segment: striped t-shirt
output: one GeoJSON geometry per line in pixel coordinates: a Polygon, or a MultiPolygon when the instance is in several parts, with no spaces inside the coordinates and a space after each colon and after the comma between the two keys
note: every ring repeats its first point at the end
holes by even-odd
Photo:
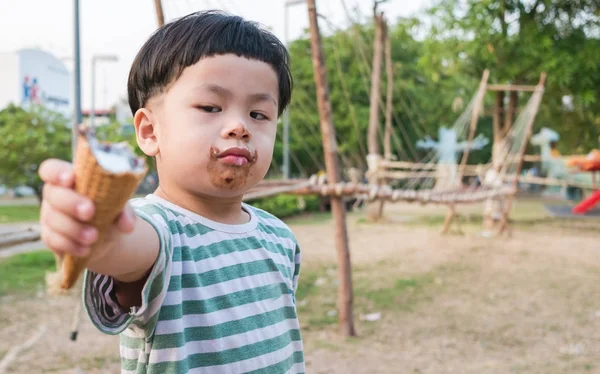
{"type": "Polygon", "coordinates": [[[101,332],[120,335],[120,351],[123,373],[305,373],[303,349],[295,303],[295,298],[300,262],[300,254],[296,239],[288,227],[277,218],[263,211],[245,204],[243,208],[251,217],[247,224],[230,225],[214,222],[153,195],[131,201],[138,216],[153,225],[160,238],[159,255],[142,292],[142,306],[127,312],[118,305],[112,278],[91,272],[85,274],[84,303],[92,322],[101,332]]]}

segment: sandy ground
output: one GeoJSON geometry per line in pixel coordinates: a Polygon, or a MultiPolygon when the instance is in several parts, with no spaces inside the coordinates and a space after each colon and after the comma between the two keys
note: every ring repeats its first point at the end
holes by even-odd
{"type": "MultiPolygon", "coordinates": [[[[397,279],[417,278],[432,275],[434,280],[424,287],[418,301],[403,309],[400,300],[397,308],[377,309],[364,304],[364,298],[355,297],[357,338],[348,339],[338,334],[335,324],[303,331],[306,350],[307,372],[312,373],[600,373],[600,235],[587,225],[585,230],[578,230],[576,225],[552,222],[521,228],[515,226],[512,238],[484,238],[472,229],[464,235],[440,236],[438,226],[409,225],[402,222],[404,217],[417,211],[421,214],[433,213],[435,208],[397,205],[387,209],[390,222],[383,224],[367,224],[356,214],[348,219],[355,282],[392,283],[397,279]],[[382,319],[372,322],[361,320],[360,314],[380,311],[382,319]]],[[[0,299],[0,358],[15,344],[23,343],[43,325],[47,332],[30,349],[23,351],[9,369],[8,373],[119,373],[118,338],[100,335],[86,319],[75,344],[68,339],[76,298],[59,299],[46,297],[41,290],[36,298],[0,299]]],[[[327,221],[316,224],[291,224],[303,248],[305,269],[315,269],[334,264],[336,260],[332,222],[327,221]]]]}

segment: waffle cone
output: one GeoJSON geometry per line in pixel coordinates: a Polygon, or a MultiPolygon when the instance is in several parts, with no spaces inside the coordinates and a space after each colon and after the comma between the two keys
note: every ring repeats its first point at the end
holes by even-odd
{"type": "MultiPolygon", "coordinates": [[[[98,162],[92,151],[91,147],[86,136],[82,133],[78,140],[75,161],[75,188],[76,192],[90,198],[95,206],[95,214],[89,223],[98,230],[98,239],[92,247],[90,253],[97,247],[102,244],[111,226],[122,211],[146,172],[146,168],[141,172],[131,172],[115,173],[105,170],[98,162]]],[[[65,255],[62,264],[62,274],[60,288],[66,291],[75,285],[79,277],[86,267],[90,255],[84,257],[65,255]]]]}

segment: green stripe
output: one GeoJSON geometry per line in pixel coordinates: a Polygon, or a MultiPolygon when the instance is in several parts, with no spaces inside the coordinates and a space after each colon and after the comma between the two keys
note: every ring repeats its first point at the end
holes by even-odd
{"type": "Polygon", "coordinates": [[[129,359],[121,357],[121,366],[122,370],[135,371],[139,373],[140,372],[144,373],[146,372],[145,367],[146,369],[146,365],[142,363],[138,363],[138,359],[129,359]]]}
{"type": "Polygon", "coordinates": [[[181,251],[175,251],[173,258],[173,262],[190,261],[199,261],[223,255],[250,250],[254,250],[263,248],[270,252],[282,255],[287,257],[293,262],[294,251],[292,248],[286,247],[279,243],[275,243],[269,240],[263,239],[258,239],[255,237],[247,237],[249,238],[225,240],[207,245],[200,245],[194,248],[187,246],[180,247],[181,251]]]}
{"type": "Polygon", "coordinates": [[[146,298],[149,303],[157,297],[163,289],[164,283],[165,270],[163,269],[152,281],[151,285],[147,291],[146,298]]]}
{"type": "Polygon", "coordinates": [[[293,355],[284,360],[279,363],[269,366],[265,368],[246,373],[247,374],[260,374],[281,373],[285,373],[295,364],[304,362],[304,356],[302,351],[295,351],[293,355]]]}
{"type": "Polygon", "coordinates": [[[277,227],[265,224],[261,222],[259,222],[257,226],[258,230],[275,235],[281,238],[285,238],[290,239],[296,242],[296,239],[293,233],[289,229],[285,228],[277,227]]]}
{"type": "Polygon", "coordinates": [[[201,245],[195,248],[191,248],[187,246],[181,247],[181,252],[179,256],[173,258],[173,261],[198,261],[236,252],[242,252],[248,250],[261,248],[261,243],[255,238],[248,238],[245,240],[241,239],[225,240],[207,245],[201,245]]]}
{"type": "Polygon", "coordinates": [[[282,349],[287,346],[293,341],[300,341],[300,334],[299,330],[291,330],[277,337],[241,347],[218,352],[205,353],[201,353],[188,356],[188,360],[173,362],[158,363],[151,365],[153,371],[164,373],[182,373],[192,368],[225,365],[257,357],[282,349]],[[189,362],[189,368],[186,366],[189,362]]]}
{"type": "Polygon", "coordinates": [[[195,222],[190,224],[182,225],[180,221],[174,220],[169,220],[168,224],[171,234],[178,235],[185,234],[189,238],[191,238],[199,235],[203,235],[210,232],[214,231],[214,230],[199,223],[195,222]]]}
{"type": "Polygon", "coordinates": [[[300,341],[300,330],[289,330],[289,331],[277,337],[241,347],[218,352],[191,355],[189,358],[191,367],[202,367],[227,364],[252,358],[257,357],[282,349],[290,344],[294,341],[300,341]]]}
{"type": "Polygon", "coordinates": [[[266,259],[224,267],[217,269],[204,272],[199,274],[195,273],[171,276],[168,291],[178,291],[183,288],[195,288],[208,286],[236,279],[254,275],[278,271],[290,278],[290,269],[284,265],[276,264],[272,259],[266,259]]]}
{"type": "Polygon", "coordinates": [[[239,320],[229,321],[213,326],[191,327],[185,328],[183,332],[171,334],[157,335],[153,345],[153,349],[162,349],[183,347],[187,342],[196,341],[215,340],[263,328],[274,325],[285,320],[291,320],[296,318],[296,313],[294,307],[284,307],[279,309],[265,313],[251,316],[239,320]]]}
{"type": "Polygon", "coordinates": [[[286,283],[279,283],[240,291],[204,300],[195,300],[183,301],[182,304],[174,305],[166,305],[161,308],[159,317],[159,321],[180,319],[183,315],[200,314],[204,314],[212,312],[270,299],[276,299],[284,295],[291,294],[286,283]]]}
{"type": "Polygon", "coordinates": [[[182,361],[162,362],[150,365],[150,373],[181,374],[186,374],[190,371],[190,367],[187,360],[180,360],[182,361]]]}
{"type": "Polygon", "coordinates": [[[279,219],[275,216],[261,209],[251,206],[257,217],[272,219],[277,220],[279,219]]]}
{"type": "Polygon", "coordinates": [[[132,349],[142,349],[144,345],[144,339],[142,338],[137,338],[131,337],[123,333],[119,335],[120,339],[120,345],[132,349]]]}

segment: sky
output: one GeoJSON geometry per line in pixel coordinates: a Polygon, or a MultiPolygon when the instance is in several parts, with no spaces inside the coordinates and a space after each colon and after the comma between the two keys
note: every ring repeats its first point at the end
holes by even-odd
{"type": "MultiPolygon", "coordinates": [[[[96,54],[117,56],[118,62],[97,62],[96,67],[96,109],[104,109],[110,107],[120,98],[126,97],[126,81],[130,66],[139,49],[157,26],[154,4],[154,0],[80,0],[81,73],[82,85],[82,109],[89,109],[91,101],[91,57],[96,54]]],[[[0,52],[9,52],[24,48],[40,48],[64,60],[68,68],[72,70],[73,40],[73,0],[1,0],[0,5],[0,52]]],[[[179,17],[197,10],[218,8],[263,24],[283,40],[285,35],[284,18],[285,0],[162,0],[166,21],[179,17]]],[[[431,0],[389,0],[379,5],[391,22],[398,17],[414,15],[429,4],[431,0]]],[[[290,12],[288,31],[290,40],[300,37],[309,24],[305,2],[287,7],[290,12]]],[[[340,27],[348,24],[349,20],[342,5],[342,0],[318,0],[317,11],[340,27]]],[[[373,0],[345,0],[347,7],[366,17],[372,14],[373,0]]],[[[329,27],[321,21],[321,31],[326,33],[329,27]]]]}

